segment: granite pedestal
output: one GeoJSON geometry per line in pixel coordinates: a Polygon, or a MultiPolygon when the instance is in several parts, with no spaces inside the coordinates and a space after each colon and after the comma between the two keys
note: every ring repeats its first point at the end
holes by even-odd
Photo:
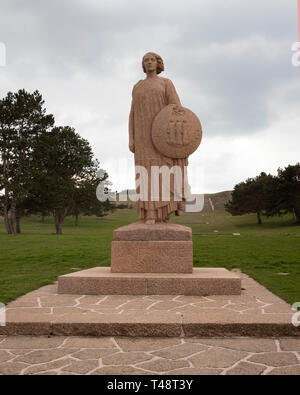
{"type": "Polygon", "coordinates": [[[146,225],[142,223],[135,223],[118,229],[114,231],[114,240],[111,246],[111,273],[192,273],[193,269],[193,256],[192,233],[191,228],[170,223],[166,224],[146,225]]]}
{"type": "Polygon", "coordinates": [[[206,295],[241,295],[241,280],[239,276],[223,268],[193,268],[193,253],[192,232],[190,228],[170,223],[166,224],[147,225],[139,222],[114,230],[114,237],[111,247],[111,268],[103,267],[98,267],[62,276],[58,280],[58,294],[106,295],[193,295],[197,296],[206,295]]]}

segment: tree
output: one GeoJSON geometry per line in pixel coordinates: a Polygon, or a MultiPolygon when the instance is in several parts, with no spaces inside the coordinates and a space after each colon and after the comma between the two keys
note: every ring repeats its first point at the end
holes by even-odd
{"type": "Polygon", "coordinates": [[[278,180],[276,194],[276,204],[274,208],[273,213],[281,214],[283,212],[292,212],[294,216],[297,223],[300,224],[300,162],[295,165],[290,165],[283,169],[279,168],[278,171],[278,180]]]}
{"type": "Polygon", "coordinates": [[[37,91],[29,93],[24,90],[20,90],[15,93],[9,92],[6,97],[0,100],[0,191],[3,191],[3,196],[1,197],[4,220],[7,232],[10,234],[20,233],[20,217],[26,214],[26,207],[25,203],[30,200],[29,190],[32,186],[34,179],[32,172],[32,166],[33,162],[32,157],[34,141],[54,124],[54,119],[52,114],[47,115],[43,100],[41,94],[37,91]]]}
{"type": "Polygon", "coordinates": [[[261,216],[270,211],[274,204],[274,195],[275,181],[273,176],[262,172],[258,177],[246,179],[247,180],[236,185],[232,194],[232,198],[225,206],[226,211],[230,213],[234,216],[237,215],[241,215],[249,213],[256,213],[258,224],[262,223],[261,216]]]}
{"type": "Polygon", "coordinates": [[[65,217],[71,213],[73,209],[77,183],[83,179],[83,175],[89,168],[93,166],[93,156],[91,148],[87,140],[83,139],[76,133],[74,129],[68,126],[62,127],[54,127],[51,132],[45,133],[36,141],[36,145],[34,151],[34,161],[36,164],[35,175],[36,181],[34,193],[34,199],[38,208],[41,205],[51,211],[54,215],[56,234],[62,234],[62,225],[65,217]]]}
{"type": "Polygon", "coordinates": [[[97,199],[96,192],[98,186],[101,181],[107,189],[109,185],[108,176],[106,172],[99,168],[99,162],[95,161],[91,167],[84,169],[84,171],[77,179],[74,186],[73,205],[72,214],[75,215],[75,225],[78,226],[78,219],[80,214],[87,215],[95,215],[98,217],[104,217],[108,212],[113,210],[114,206],[108,201],[102,202],[97,199]]]}

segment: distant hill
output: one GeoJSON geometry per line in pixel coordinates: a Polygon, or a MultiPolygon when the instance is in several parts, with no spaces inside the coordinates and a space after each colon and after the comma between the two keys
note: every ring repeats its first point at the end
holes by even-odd
{"type": "MultiPolygon", "coordinates": [[[[204,197],[204,204],[203,211],[205,212],[212,211],[215,209],[224,209],[224,204],[228,202],[231,199],[232,191],[224,191],[219,193],[211,194],[205,194],[204,197]]],[[[129,203],[131,207],[132,206],[135,206],[135,202],[132,201],[127,199],[128,194],[127,196],[127,190],[124,190],[117,194],[117,198],[118,204],[125,204],[129,203]],[[120,199],[118,198],[121,197],[120,199]]],[[[134,195],[136,190],[130,189],[128,192],[130,195],[134,195]]],[[[199,202],[202,207],[202,200],[199,198],[199,202]]],[[[202,195],[197,194],[193,196],[200,197],[202,195]]]]}
{"type": "Polygon", "coordinates": [[[215,209],[224,209],[224,204],[228,202],[231,198],[232,194],[232,191],[225,191],[221,192],[213,194],[205,194],[205,197],[210,198],[212,202],[215,209]]]}

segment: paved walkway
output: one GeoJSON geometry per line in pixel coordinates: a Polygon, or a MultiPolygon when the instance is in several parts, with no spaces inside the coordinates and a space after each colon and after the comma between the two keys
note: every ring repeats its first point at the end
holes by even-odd
{"type": "Polygon", "coordinates": [[[239,374],[266,375],[300,375],[300,338],[263,339],[259,338],[139,338],[104,337],[100,338],[76,337],[45,337],[1,336],[0,341],[0,374],[43,375],[112,375],[116,374],[139,375],[159,374],[184,375],[235,375],[239,374]]]}
{"type": "Polygon", "coordinates": [[[170,375],[204,375],[254,374],[258,375],[287,374],[300,375],[300,327],[296,328],[291,322],[294,313],[289,305],[244,274],[241,273],[243,290],[241,296],[174,296],[62,295],[57,294],[57,285],[49,285],[26,295],[7,305],[7,325],[0,328],[0,375],[8,374],[99,375],[148,375],[153,374],[170,375]]]}
{"type": "Polygon", "coordinates": [[[0,327],[0,335],[28,335],[95,336],[174,337],[189,337],[194,336],[207,337],[228,336],[282,337],[289,336],[300,336],[300,327],[292,326],[292,317],[294,313],[288,304],[249,277],[244,274],[240,274],[242,278],[243,295],[229,296],[197,296],[163,295],[159,296],[151,295],[146,296],[92,295],[67,295],[57,294],[57,285],[50,285],[30,293],[7,305],[7,327],[0,327]]]}

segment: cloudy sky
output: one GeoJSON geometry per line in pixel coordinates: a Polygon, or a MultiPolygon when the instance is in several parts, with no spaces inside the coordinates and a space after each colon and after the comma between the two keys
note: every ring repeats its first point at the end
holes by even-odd
{"type": "Polygon", "coordinates": [[[189,174],[193,193],[214,192],[232,189],[236,183],[257,175],[262,171],[276,173],[277,168],[300,161],[300,70],[292,65],[292,44],[299,40],[297,13],[297,0],[187,0],[183,1],[165,0],[141,1],[137,0],[0,0],[0,41],[6,46],[6,67],[0,67],[0,98],[8,92],[24,88],[29,91],[38,89],[45,99],[48,112],[55,114],[56,125],[71,125],[82,136],[90,141],[96,156],[109,174],[114,188],[118,190],[134,187],[133,155],[128,151],[128,118],[133,84],[145,78],[141,66],[141,58],[148,51],[158,52],[165,61],[165,71],[162,76],[172,79],[183,105],[197,114],[203,126],[203,139],[200,147],[190,158],[189,174]]]}

